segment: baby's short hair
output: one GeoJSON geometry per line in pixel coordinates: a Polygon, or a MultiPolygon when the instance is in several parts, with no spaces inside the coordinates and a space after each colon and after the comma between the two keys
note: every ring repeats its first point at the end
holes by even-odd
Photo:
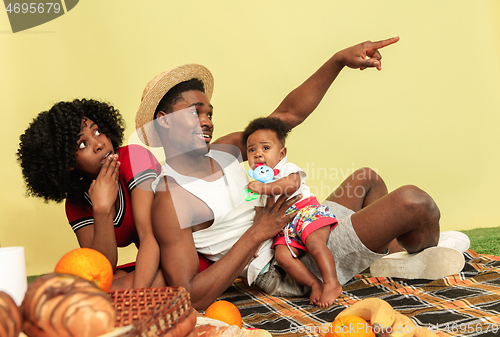
{"type": "Polygon", "coordinates": [[[279,140],[282,144],[282,146],[285,146],[285,141],[288,134],[292,129],[284,122],[281,119],[273,117],[262,117],[253,120],[250,122],[243,132],[241,140],[243,146],[246,147],[248,138],[250,135],[259,130],[270,130],[275,132],[279,140]]]}

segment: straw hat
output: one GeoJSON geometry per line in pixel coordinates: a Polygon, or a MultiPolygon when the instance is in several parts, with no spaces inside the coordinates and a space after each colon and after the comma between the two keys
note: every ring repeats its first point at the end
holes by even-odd
{"type": "Polygon", "coordinates": [[[147,85],[143,92],[140,106],[136,115],[136,128],[138,136],[146,146],[154,147],[158,147],[162,146],[160,139],[153,125],[154,113],[159,103],[165,94],[173,87],[181,82],[196,78],[202,81],[204,85],[206,97],[210,100],[212,96],[214,83],[212,74],[206,67],[196,64],[186,64],[165,72],[161,73],[152,79],[147,85]]]}

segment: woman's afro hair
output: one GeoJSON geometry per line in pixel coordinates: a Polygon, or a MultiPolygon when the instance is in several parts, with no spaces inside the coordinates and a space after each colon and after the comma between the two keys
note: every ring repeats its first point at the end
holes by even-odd
{"type": "Polygon", "coordinates": [[[20,164],[29,196],[42,197],[47,203],[50,199],[58,203],[67,198],[78,200],[82,198],[85,186],[82,180],[82,174],[76,170],[69,170],[76,167],[75,153],[83,119],[87,118],[95,122],[100,129],[110,140],[115,150],[123,143],[124,121],[119,111],[109,104],[91,99],[75,99],[74,101],[56,103],[50,110],[42,112],[34,119],[24,133],[20,137],[19,149],[17,153],[17,159],[20,164]]]}

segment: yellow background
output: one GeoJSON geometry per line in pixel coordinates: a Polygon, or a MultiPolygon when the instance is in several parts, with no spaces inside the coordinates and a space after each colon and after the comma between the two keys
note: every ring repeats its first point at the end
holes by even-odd
{"type": "MultiPolygon", "coordinates": [[[[65,252],[77,247],[77,241],[66,220],[63,204],[46,204],[41,200],[26,197],[19,166],[15,157],[20,135],[36,115],[58,101],[85,97],[106,100],[120,109],[127,123],[126,138],[134,131],[134,118],[144,86],[156,74],[181,64],[195,62],[207,66],[215,76],[215,90],[212,102],[215,107],[216,137],[243,128],[250,119],[270,113],[288,92],[297,86],[338,50],[366,40],[377,40],[399,35],[400,42],[383,50],[383,71],[344,69],[314,114],[291,134],[288,143],[290,159],[309,173],[308,185],[315,186],[318,197],[325,198],[354,168],[369,166],[379,171],[391,191],[402,184],[415,184],[429,192],[440,206],[443,230],[498,226],[500,217],[498,209],[500,180],[499,138],[500,104],[500,8],[498,0],[382,1],[301,1],[297,0],[213,1],[137,1],[107,0],[103,1],[81,1],[74,9],[57,19],[26,31],[12,34],[6,12],[0,13],[0,90],[1,118],[0,149],[2,185],[0,196],[0,246],[25,246],[28,275],[49,272],[65,252]]],[[[127,250],[121,261],[133,258],[134,251],[127,250]]]]}

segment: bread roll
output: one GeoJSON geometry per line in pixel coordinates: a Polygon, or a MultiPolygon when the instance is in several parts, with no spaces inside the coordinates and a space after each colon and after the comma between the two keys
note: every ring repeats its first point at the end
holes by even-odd
{"type": "Polygon", "coordinates": [[[29,286],[21,306],[24,321],[22,328],[23,332],[30,337],[95,337],[113,331],[116,320],[116,313],[109,296],[94,284],[77,276],[67,274],[51,273],[35,279],[29,286]]]}
{"type": "Polygon", "coordinates": [[[21,315],[19,309],[14,301],[9,294],[8,294],[0,290],[0,337],[17,337],[21,330],[21,315]]]}
{"type": "Polygon", "coordinates": [[[197,317],[197,323],[195,329],[195,334],[199,337],[265,337],[271,337],[271,334],[265,330],[257,329],[247,329],[243,328],[241,329],[235,325],[230,326],[223,322],[205,317],[197,317]]]}

